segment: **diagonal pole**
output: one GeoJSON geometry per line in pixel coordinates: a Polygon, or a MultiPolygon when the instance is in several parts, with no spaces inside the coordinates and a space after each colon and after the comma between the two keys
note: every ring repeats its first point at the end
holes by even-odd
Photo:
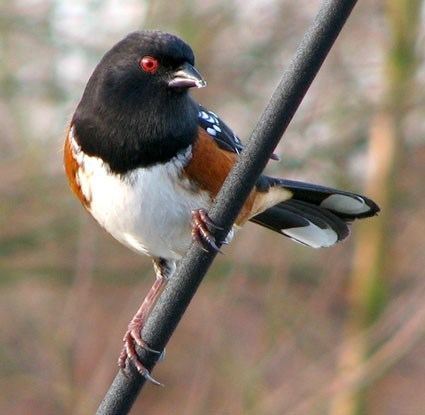
{"type": "MultiPolygon", "coordinates": [[[[357,1],[353,0],[323,0],[315,19],[299,45],[294,56],[259,120],[241,156],[229,175],[216,198],[216,202],[209,213],[211,219],[223,229],[214,233],[218,241],[222,240],[231,227],[260,174],[261,174],[280,139],[289,124],[357,1]]],[[[163,350],[179,322],[207,271],[216,256],[215,252],[206,253],[196,244],[192,244],[177,273],[168,283],[143,329],[142,336],[153,349],[163,350]]],[[[132,368],[128,375],[118,372],[97,411],[96,415],[124,415],[129,412],[146,380],[132,368]]],[[[152,369],[158,356],[140,349],[140,358],[148,369],[152,369]]]]}

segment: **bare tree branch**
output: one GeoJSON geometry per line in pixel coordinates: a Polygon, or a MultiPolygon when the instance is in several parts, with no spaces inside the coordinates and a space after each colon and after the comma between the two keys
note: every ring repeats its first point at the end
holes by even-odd
{"type": "MultiPolygon", "coordinates": [[[[288,125],[356,3],[356,0],[324,0],[321,5],[320,9],[312,25],[304,37],[265,110],[260,118],[242,155],[229,175],[217,197],[215,204],[209,213],[211,218],[222,230],[215,233],[217,240],[222,240],[229,231],[245,201],[288,125]]],[[[204,252],[197,244],[193,244],[180,266],[175,276],[168,283],[145,326],[142,333],[143,337],[153,349],[162,350],[170,338],[213,260],[216,254],[204,252]]],[[[98,409],[97,415],[122,415],[128,413],[145,381],[133,368],[127,377],[122,372],[118,373],[98,409]]],[[[140,349],[140,358],[148,369],[152,369],[158,356],[140,349]]]]}

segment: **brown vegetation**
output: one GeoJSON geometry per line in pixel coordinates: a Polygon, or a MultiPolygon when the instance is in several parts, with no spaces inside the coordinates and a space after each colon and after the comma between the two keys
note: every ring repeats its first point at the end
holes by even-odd
{"type": "MultiPolygon", "coordinates": [[[[425,129],[424,24],[420,1],[389,0],[385,2],[360,1],[278,150],[282,162],[270,164],[269,173],[369,193],[384,208],[382,217],[353,225],[353,238],[335,248],[315,251],[248,223],[211,269],[168,348],[166,360],[155,368],[155,377],[167,384],[164,389],[149,385],[143,393],[144,414],[325,414],[418,415],[425,409],[425,336],[424,222],[425,212],[425,129]]],[[[30,3],[13,0],[0,4],[0,214],[0,412],[7,414],[92,414],[116,370],[116,362],[125,326],[153,281],[150,260],[127,251],[95,225],[69,191],[62,165],[62,145],[68,119],[98,58],[113,42],[137,27],[157,27],[180,34],[195,48],[197,65],[208,81],[208,88],[197,92],[197,98],[207,107],[216,112],[244,139],[248,134],[315,11],[319,2],[286,0],[242,2],[234,1],[177,2],[130,0],[117,7],[116,2],[89,2],[78,9],[70,3],[44,0],[30,3]]]]}

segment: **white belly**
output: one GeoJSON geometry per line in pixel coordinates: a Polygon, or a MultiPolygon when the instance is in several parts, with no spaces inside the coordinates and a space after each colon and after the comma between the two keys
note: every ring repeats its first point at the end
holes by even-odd
{"type": "Polygon", "coordinates": [[[179,175],[191,155],[190,146],[185,154],[181,154],[168,163],[154,166],[149,168],[139,168],[122,176],[111,173],[107,167],[99,158],[88,156],[82,153],[76,154],[76,158],[80,167],[78,178],[83,194],[90,203],[89,210],[96,220],[119,241],[134,250],[152,256],[161,257],[167,259],[180,259],[191,245],[191,211],[195,209],[204,208],[208,209],[212,201],[206,192],[196,193],[191,190],[189,181],[183,183],[179,175]]]}

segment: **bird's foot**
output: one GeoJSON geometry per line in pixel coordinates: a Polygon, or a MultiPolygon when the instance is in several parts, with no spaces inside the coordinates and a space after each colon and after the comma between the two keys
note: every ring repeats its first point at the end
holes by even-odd
{"type": "Polygon", "coordinates": [[[160,355],[160,360],[164,352],[160,352],[149,347],[141,337],[141,331],[142,325],[137,320],[130,322],[128,329],[123,338],[124,345],[118,360],[118,365],[121,369],[125,370],[129,361],[131,362],[140,374],[147,380],[158,386],[164,386],[152,377],[149,370],[146,368],[140,360],[136,350],[136,345],[150,352],[160,355]]]}
{"type": "Polygon", "coordinates": [[[207,213],[204,209],[198,209],[192,211],[192,238],[199,243],[203,250],[207,252],[211,250],[216,251],[222,253],[220,249],[217,245],[216,241],[214,237],[211,233],[211,229],[220,229],[209,217],[207,213]]]}

